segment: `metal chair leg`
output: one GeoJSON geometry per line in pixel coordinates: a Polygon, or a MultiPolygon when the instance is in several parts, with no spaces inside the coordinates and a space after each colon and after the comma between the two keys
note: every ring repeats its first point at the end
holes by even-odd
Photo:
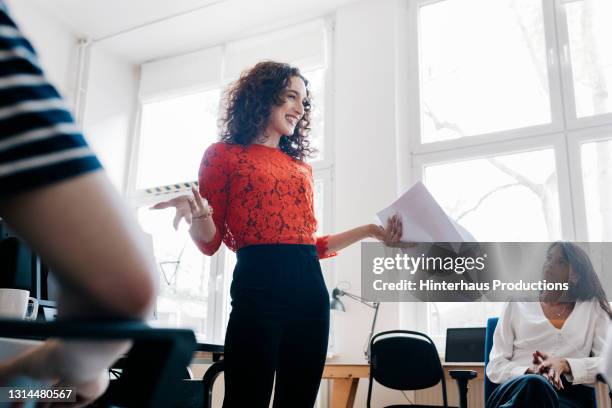
{"type": "Polygon", "coordinates": [[[448,372],[452,378],[456,380],[458,388],[459,398],[459,408],[467,408],[468,406],[467,402],[468,384],[469,381],[477,377],[477,372],[469,370],[452,370],[448,372]]]}

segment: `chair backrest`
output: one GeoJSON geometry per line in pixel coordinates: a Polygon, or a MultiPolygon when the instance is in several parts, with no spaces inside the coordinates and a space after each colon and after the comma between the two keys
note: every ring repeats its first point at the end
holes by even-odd
{"type": "Polygon", "coordinates": [[[66,339],[80,339],[90,341],[98,341],[128,339],[133,341],[133,347],[129,352],[122,367],[122,374],[113,387],[114,392],[105,394],[106,399],[102,398],[103,402],[109,405],[124,407],[144,406],[165,408],[171,406],[175,396],[173,392],[174,384],[180,381],[185,368],[189,363],[196,348],[195,336],[191,330],[179,329],[166,329],[152,328],[141,322],[134,321],[70,322],[63,321],[45,322],[30,322],[14,320],[0,320],[0,332],[3,337],[30,339],[44,339],[51,337],[66,339]]]}
{"type": "Polygon", "coordinates": [[[486,330],[485,345],[485,350],[484,361],[485,365],[484,382],[484,399],[485,403],[498,385],[490,381],[486,373],[486,368],[488,364],[489,360],[489,355],[493,345],[493,337],[498,321],[498,317],[492,317],[487,320],[486,330]]]}
{"type": "Polygon", "coordinates": [[[443,369],[434,343],[427,335],[418,332],[402,330],[380,332],[373,337],[370,344],[371,356],[370,378],[367,403],[370,407],[372,385],[374,380],[386,387],[398,390],[415,390],[429,388],[442,381],[443,402],[445,407],[447,406],[447,396],[443,369]]]}

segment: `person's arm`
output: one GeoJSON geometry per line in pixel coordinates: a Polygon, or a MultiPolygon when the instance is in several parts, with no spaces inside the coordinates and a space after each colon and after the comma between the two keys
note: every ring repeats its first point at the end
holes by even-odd
{"type": "Polygon", "coordinates": [[[591,384],[596,382],[596,377],[599,372],[601,360],[601,356],[605,343],[608,330],[610,326],[610,318],[607,313],[603,310],[597,301],[593,300],[594,315],[592,321],[594,325],[594,331],[592,348],[590,357],[580,358],[565,358],[567,369],[564,373],[568,380],[575,384],[591,384]]]}
{"type": "Polygon", "coordinates": [[[217,229],[213,219],[213,211],[211,206],[209,206],[207,200],[202,198],[199,192],[192,187],[193,200],[189,200],[189,204],[192,216],[192,220],[189,232],[194,242],[204,245],[209,245],[217,236],[217,229]]]}
{"type": "Polygon", "coordinates": [[[7,222],[48,264],[56,273],[62,287],[62,300],[59,311],[66,316],[110,316],[140,318],[151,308],[155,291],[155,270],[153,256],[146,248],[141,231],[118,194],[102,171],[97,171],[1,200],[0,213],[7,222]]]}
{"type": "MultiPolygon", "coordinates": [[[[103,172],[95,171],[0,201],[0,213],[7,222],[54,270],[60,283],[60,299],[58,307],[58,318],[143,318],[151,307],[156,289],[153,256],[147,249],[134,219],[103,172]]],[[[104,391],[108,377],[104,375],[108,367],[129,348],[130,343],[125,341],[105,342],[75,342],[47,341],[43,345],[0,365],[0,381],[5,383],[15,377],[24,376],[52,384],[59,381],[76,386],[79,397],[84,401],[92,400],[104,391]]]]}
{"type": "MultiPolygon", "coordinates": [[[[135,221],[101,169],[99,162],[87,144],[58,92],[47,82],[34,50],[7,13],[4,4],[0,2],[0,49],[2,53],[0,79],[10,85],[4,89],[3,107],[5,111],[0,120],[0,137],[2,141],[2,154],[0,158],[0,215],[55,271],[60,284],[59,318],[73,317],[82,319],[115,318],[142,318],[152,305],[155,291],[153,256],[147,251],[135,221]]],[[[99,343],[48,341],[41,346],[0,364],[0,384],[6,384],[22,375],[43,381],[64,381],[76,386],[79,398],[92,399],[106,388],[103,374],[115,359],[129,347],[128,341],[99,343]]]]}
{"type": "MultiPolygon", "coordinates": [[[[208,148],[205,153],[201,163],[198,175],[199,185],[199,194],[206,199],[214,211],[211,218],[202,223],[197,221],[192,223],[190,231],[195,243],[204,254],[211,256],[218,250],[225,234],[226,230],[226,213],[228,208],[228,204],[230,189],[230,175],[229,158],[226,150],[228,146],[223,143],[215,143],[208,148]],[[209,228],[214,223],[214,233],[211,239],[200,239],[202,229],[209,228]]],[[[204,238],[210,238],[209,234],[204,238]]]]}
{"type": "Polygon", "coordinates": [[[173,223],[175,230],[183,217],[190,226],[189,232],[196,245],[205,254],[211,256],[218,250],[225,233],[225,224],[227,205],[229,194],[229,174],[227,159],[224,155],[224,147],[220,142],[210,146],[205,153],[200,166],[199,175],[199,192],[192,188],[192,195],[183,195],[154,205],[152,209],[162,209],[174,207],[176,212],[173,223]]]}
{"type": "Polygon", "coordinates": [[[374,232],[376,231],[377,226],[373,224],[366,224],[343,232],[318,238],[317,247],[325,247],[324,254],[335,254],[339,251],[355,243],[367,238],[375,238],[374,232]]]}
{"type": "Polygon", "coordinates": [[[510,379],[530,372],[531,367],[510,361],[513,355],[514,340],[515,336],[512,327],[512,318],[514,306],[512,302],[508,302],[504,307],[495,330],[493,338],[493,345],[489,357],[489,362],[486,369],[486,373],[489,379],[494,383],[500,384],[510,379]]]}
{"type": "Polygon", "coordinates": [[[340,233],[318,237],[316,244],[320,259],[336,255],[337,252],[355,243],[367,238],[371,238],[379,240],[388,246],[395,247],[403,245],[408,246],[414,245],[410,243],[401,243],[400,241],[402,234],[402,226],[401,219],[397,216],[393,216],[388,220],[387,229],[375,224],[366,224],[340,233]]]}
{"type": "Polygon", "coordinates": [[[612,325],[608,324],[608,332],[607,337],[601,359],[600,364],[600,371],[603,375],[608,384],[612,384],[612,325]]]}

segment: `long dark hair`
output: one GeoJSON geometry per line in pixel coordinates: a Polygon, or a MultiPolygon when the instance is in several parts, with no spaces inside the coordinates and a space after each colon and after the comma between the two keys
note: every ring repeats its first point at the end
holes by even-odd
{"type": "Polygon", "coordinates": [[[577,282],[574,284],[570,282],[569,293],[569,297],[573,300],[586,300],[597,299],[603,310],[612,318],[612,313],[605,292],[589,257],[585,251],[574,243],[558,241],[550,245],[548,251],[552,250],[556,245],[560,248],[562,256],[568,263],[571,269],[577,276],[577,282]]]}
{"type": "Polygon", "coordinates": [[[292,77],[299,77],[305,82],[307,94],[304,109],[304,115],[297,124],[292,135],[283,135],[280,140],[279,149],[295,159],[302,160],[311,156],[316,150],[310,147],[308,137],[310,133],[310,98],[309,83],[301,74],[299,69],[288,64],[269,61],[263,61],[241,74],[240,78],[229,86],[225,92],[222,101],[224,112],[220,117],[219,124],[221,138],[223,142],[245,146],[255,142],[258,137],[267,127],[271,111],[272,105],[281,105],[284,101],[284,91],[287,87],[292,77]]]}

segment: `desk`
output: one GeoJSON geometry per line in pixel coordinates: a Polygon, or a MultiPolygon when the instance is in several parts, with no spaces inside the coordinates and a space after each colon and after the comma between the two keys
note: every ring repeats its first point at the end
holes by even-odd
{"type": "Polygon", "coordinates": [[[369,378],[370,368],[368,364],[325,364],[322,378],[332,380],[332,389],[330,398],[331,402],[330,408],[352,408],[353,406],[360,377],[361,378],[369,378]]]}
{"type": "Polygon", "coordinates": [[[224,346],[218,344],[198,343],[197,347],[192,359],[191,364],[211,364],[217,361],[222,358],[224,350],[224,346]]]}
{"type": "MultiPolygon", "coordinates": [[[[369,364],[343,364],[327,363],[324,368],[322,379],[327,379],[332,381],[330,400],[331,401],[330,408],[351,408],[353,407],[360,378],[369,378],[370,368],[369,364]]],[[[200,343],[197,350],[194,354],[192,364],[209,364],[219,359],[223,352],[223,346],[219,345],[205,344],[200,343]]],[[[449,370],[472,370],[477,372],[479,380],[484,378],[484,364],[479,364],[460,365],[454,364],[443,364],[447,386],[449,390],[454,386],[454,381],[449,374],[449,370]]]]}
{"type": "MultiPolygon", "coordinates": [[[[354,403],[357,389],[360,378],[369,378],[370,368],[368,364],[326,364],[324,370],[322,378],[332,380],[331,394],[330,398],[331,402],[330,408],[352,408],[354,403]]],[[[454,381],[449,375],[449,371],[454,370],[472,370],[477,372],[480,379],[484,378],[484,364],[466,365],[442,365],[445,373],[445,377],[448,391],[454,381]]]]}

